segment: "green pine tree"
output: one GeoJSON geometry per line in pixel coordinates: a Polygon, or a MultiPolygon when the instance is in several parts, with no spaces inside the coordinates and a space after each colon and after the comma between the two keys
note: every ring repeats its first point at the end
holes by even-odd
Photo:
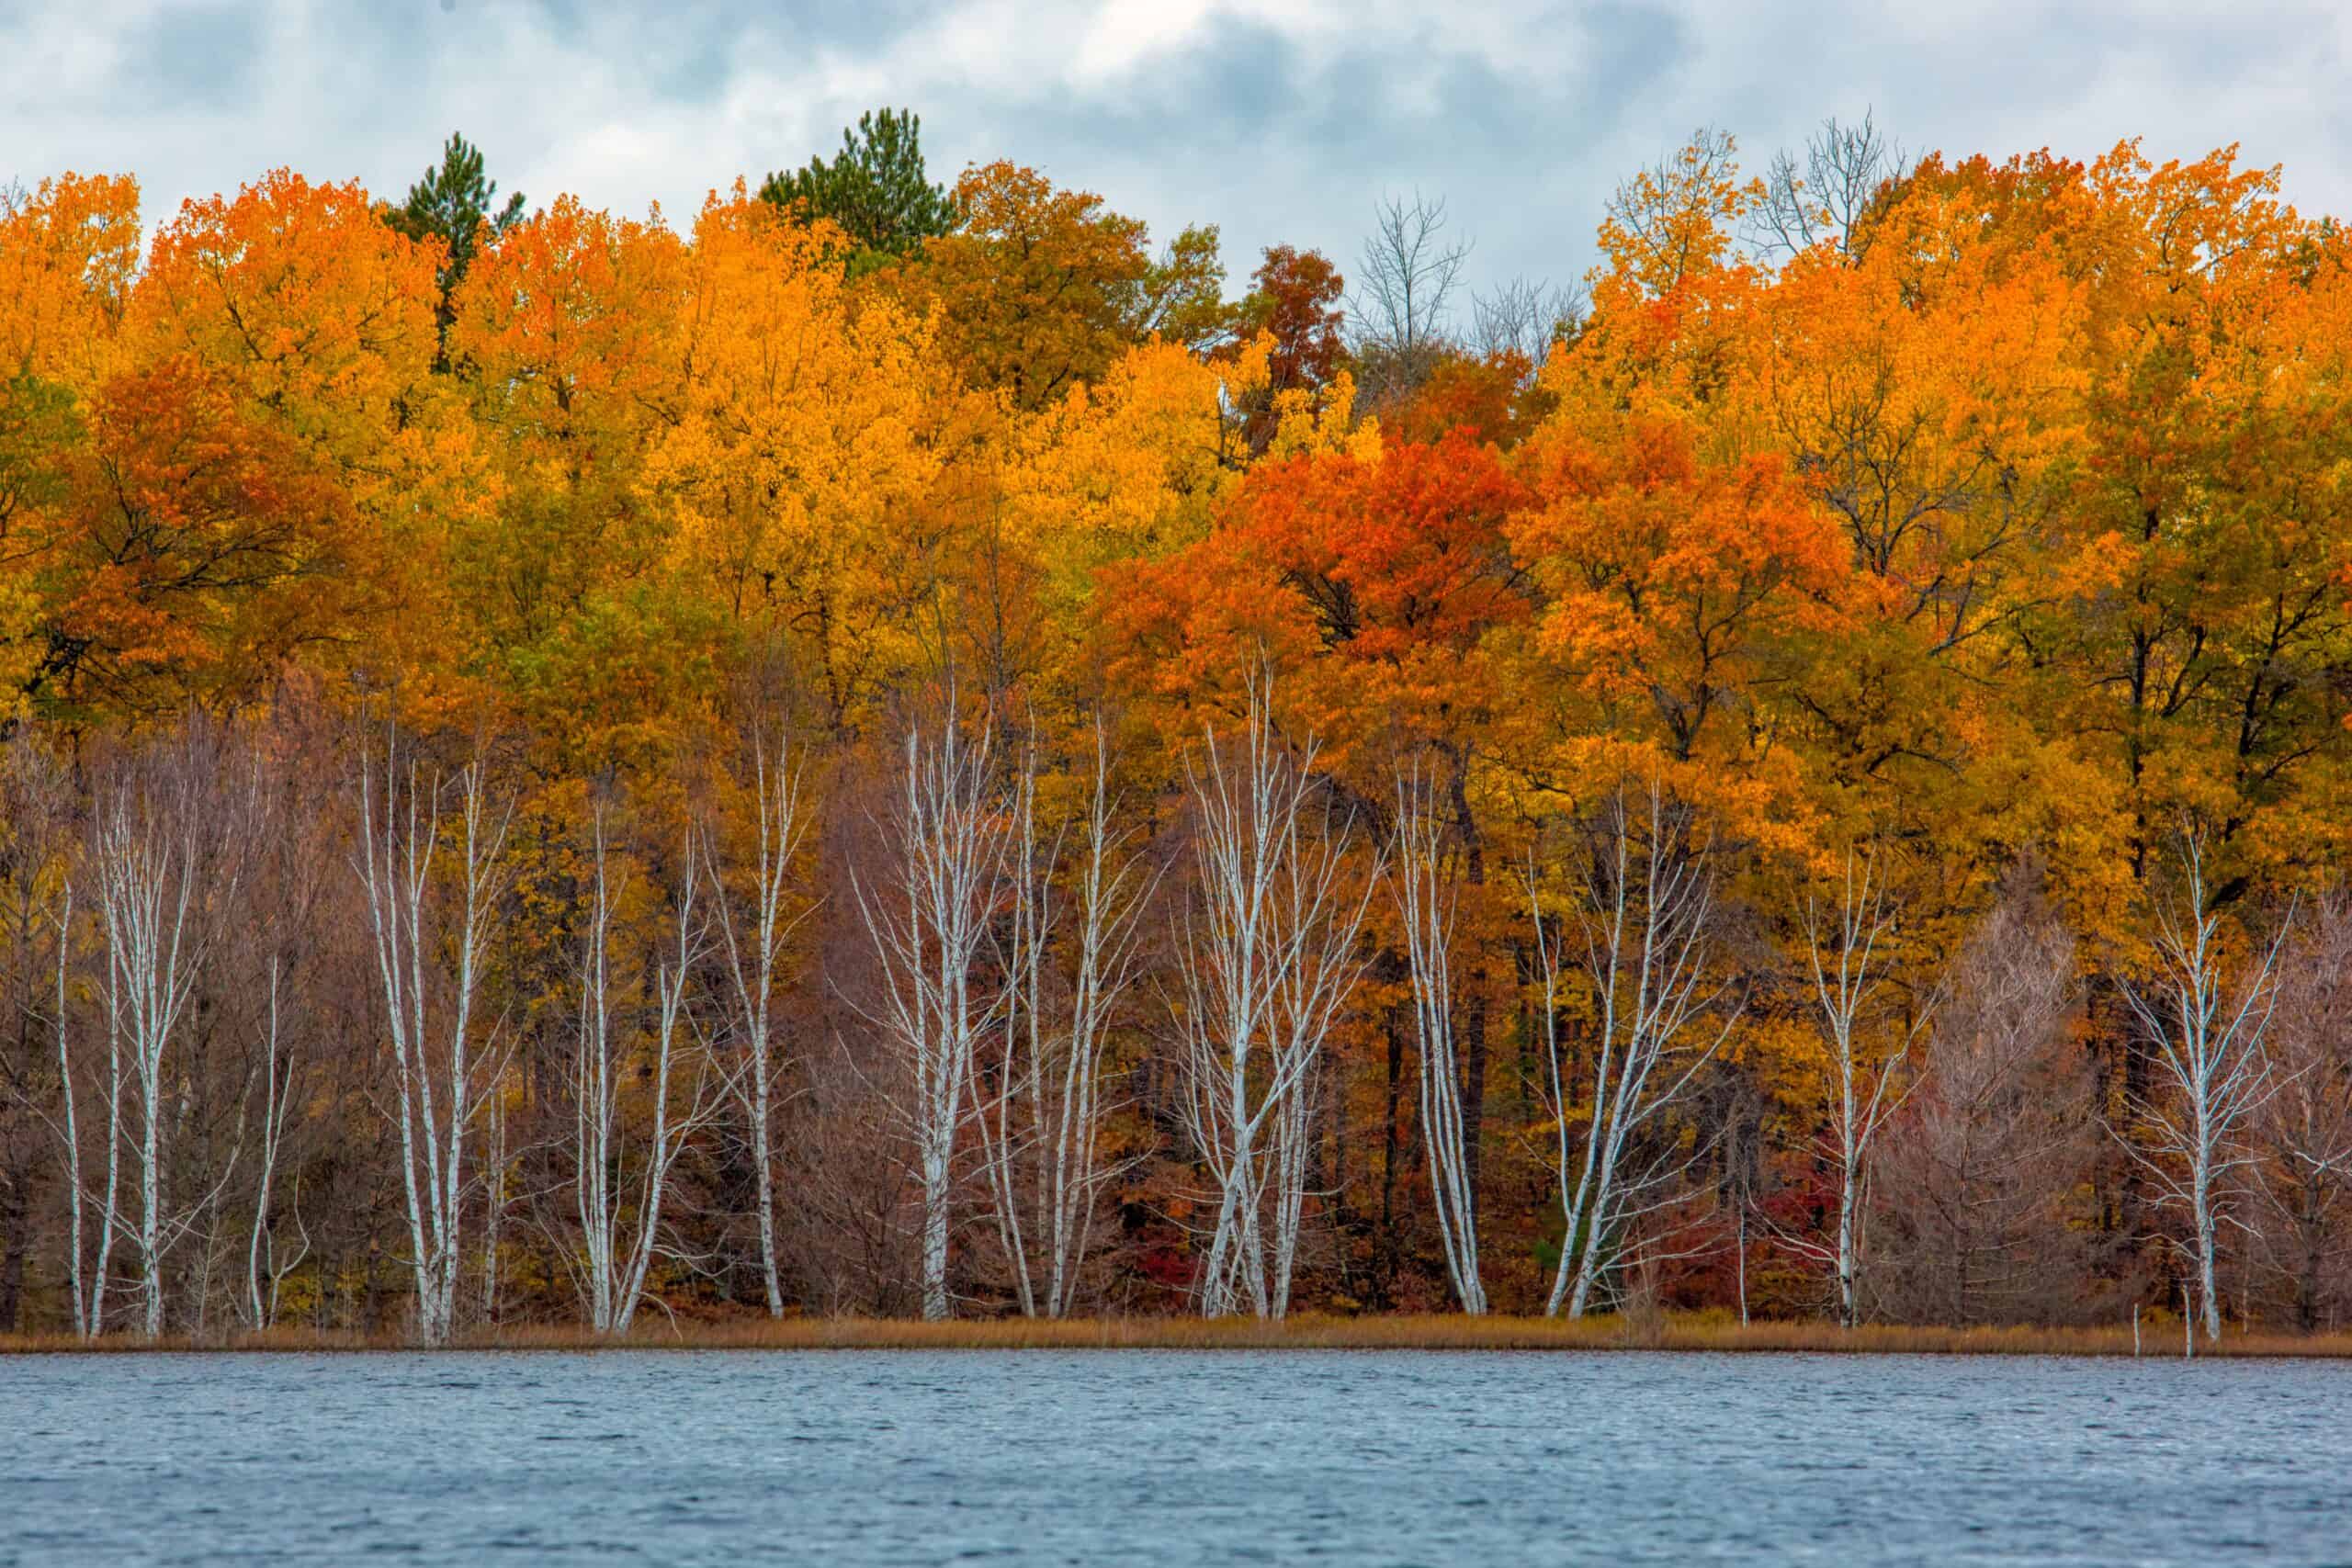
{"type": "Polygon", "coordinates": [[[862,115],[856,128],[844,130],[842,150],[831,163],[813,158],[802,171],[773,173],[761,186],[760,197],[784,209],[797,209],[807,217],[827,219],[842,229],[859,248],[849,265],[853,275],[917,253],[927,239],[953,231],[961,220],[944,187],[928,182],[919,139],[921,118],[910,111],[885,109],[862,115]]]}
{"type": "Polygon", "coordinates": [[[486,178],[482,152],[454,131],[446,145],[441,164],[411,186],[403,205],[381,209],[389,226],[416,241],[437,236],[446,245],[446,259],[437,275],[439,298],[435,318],[440,340],[435,368],[447,370],[447,337],[454,316],[453,297],[486,233],[493,241],[522,220],[526,198],[516,192],[494,210],[497,184],[486,178]]]}

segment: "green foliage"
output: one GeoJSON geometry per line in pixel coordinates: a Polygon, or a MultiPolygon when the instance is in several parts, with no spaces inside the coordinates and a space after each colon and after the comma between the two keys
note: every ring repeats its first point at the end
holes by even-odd
{"type": "Polygon", "coordinates": [[[1156,333],[1168,341],[1198,347],[1215,343],[1229,333],[1236,320],[1234,310],[1224,301],[1225,267],[1221,259],[1219,229],[1215,224],[1187,226],[1136,284],[1126,309],[1130,334],[1138,339],[1156,333]]]}
{"type": "Polygon", "coordinates": [[[786,209],[797,209],[806,218],[828,220],[842,230],[858,247],[849,265],[853,276],[917,253],[929,239],[954,231],[961,221],[956,205],[943,186],[929,182],[920,142],[920,117],[912,112],[886,108],[863,114],[856,127],[843,130],[842,150],[830,164],[815,157],[800,171],[772,173],[760,187],[760,197],[786,209]]]}
{"type": "Polygon", "coordinates": [[[81,425],[71,389],[25,372],[0,383],[0,564],[12,558],[10,533],[18,513],[60,500],[65,486],[56,460],[80,439],[81,425]]]}
{"type": "Polygon", "coordinates": [[[498,186],[486,176],[482,152],[454,131],[446,144],[441,164],[411,186],[403,205],[382,209],[387,225],[414,241],[440,240],[446,254],[437,275],[440,301],[437,321],[444,347],[435,367],[446,369],[446,333],[453,318],[450,301],[487,234],[493,241],[523,220],[526,199],[521,192],[512,193],[503,206],[493,209],[498,186]]]}

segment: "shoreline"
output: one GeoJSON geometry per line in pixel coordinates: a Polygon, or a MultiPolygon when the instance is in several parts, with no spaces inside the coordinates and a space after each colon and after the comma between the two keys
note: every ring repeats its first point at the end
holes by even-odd
{"type": "MultiPolygon", "coordinates": [[[[1246,1319],[1131,1318],[922,1321],[845,1318],[740,1319],[680,1325],[639,1323],[627,1336],[602,1336],[574,1325],[530,1325],[473,1330],[437,1348],[445,1352],[656,1350],[1227,1350],[1663,1351],[1773,1354],[2059,1356],[2133,1357],[2130,1328],[1976,1328],[1868,1325],[1849,1331],[1822,1321],[1776,1321],[1740,1325],[1706,1314],[1636,1324],[1608,1315],[1576,1321],[1494,1316],[1307,1317],[1275,1324],[1246,1319]]],[[[384,1353],[424,1349],[397,1332],[375,1335],[281,1328],[264,1333],[144,1339],[119,1335],[86,1344],[65,1333],[0,1335],[0,1356],[55,1353],[384,1353]]],[[[2352,1359],[2352,1331],[2316,1335],[2226,1332],[2218,1342],[2198,1344],[2196,1355],[2240,1359],[2352,1359]]],[[[2139,1356],[2181,1359],[2180,1325],[2171,1318],[2143,1324],[2139,1356]]]]}

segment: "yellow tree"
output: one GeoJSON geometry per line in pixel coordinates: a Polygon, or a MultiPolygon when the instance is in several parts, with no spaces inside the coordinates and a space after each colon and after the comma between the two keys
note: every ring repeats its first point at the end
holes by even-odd
{"type": "Polygon", "coordinates": [[[320,185],[281,169],[228,197],[191,201],[159,233],[132,298],[130,324],[141,357],[188,356],[226,375],[241,394],[349,477],[356,502],[370,506],[406,480],[392,455],[420,419],[435,350],[437,246],[412,242],[382,224],[358,185],[320,185]]]}
{"type": "Polygon", "coordinates": [[[141,248],[136,183],[125,176],[84,178],[68,175],[25,192],[0,193],[0,722],[20,716],[28,692],[56,651],[46,639],[40,574],[56,569],[49,555],[62,526],[54,512],[69,491],[69,463],[86,435],[89,400],[109,374],[119,353],[119,328],[141,248]]]}
{"type": "Polygon", "coordinates": [[[1015,418],[1006,434],[998,504],[979,552],[978,652],[1002,685],[1038,682],[1049,705],[1088,701],[1101,694],[1093,662],[1106,581],[1132,564],[1170,559],[1204,539],[1242,475],[1248,453],[1234,407],[1265,378],[1265,345],[1261,340],[1232,362],[1212,364],[1176,344],[1157,342],[1125,351],[1092,386],[1078,386],[1035,414],[1015,418]]]}
{"type": "Polygon", "coordinates": [[[2021,626],[2053,602],[2065,561],[2061,517],[2079,458],[2086,311],[2082,292],[2042,247],[2014,251],[1982,243],[1969,205],[1930,181],[1891,182],[1868,199],[1857,228],[1837,228],[1788,260],[1741,311],[1742,349],[1718,399],[1748,443],[1783,455],[1804,494],[1839,533],[1850,579],[1827,636],[1800,651],[1802,670],[1788,684],[1789,741],[1809,759],[1819,810],[1840,819],[1838,837],[1929,843],[1947,905],[1973,899],[2021,843],[2065,849],[2068,881],[2100,832],[2101,794],[2070,750],[2039,733],[2018,694],[2041,681],[2021,626]]]}
{"type": "Polygon", "coordinates": [[[67,467],[68,490],[53,503],[46,647],[30,679],[67,705],[138,709],[193,694],[237,702],[297,652],[334,654],[385,625],[420,501],[447,478],[435,457],[440,421],[417,397],[430,362],[432,253],[382,229],[356,186],[317,186],[281,171],[225,197],[188,203],[157,235],[148,265],[123,297],[131,197],[127,186],[54,187],[53,197],[74,197],[49,276],[80,282],[85,297],[59,318],[90,337],[66,353],[88,382],[79,400],[91,442],[67,467]]]}
{"type": "Polygon", "coordinates": [[[701,211],[681,280],[676,409],[647,459],[643,486],[673,527],[672,559],[694,599],[715,614],[729,637],[766,649],[784,649],[833,724],[852,724],[881,683],[912,667],[938,632],[931,617],[946,536],[969,507],[952,481],[956,457],[987,433],[986,411],[967,405],[937,368],[933,326],[879,292],[854,295],[844,284],[845,240],[828,224],[806,226],[739,188],[701,211]]]}
{"type": "Polygon", "coordinates": [[[616,219],[565,197],[511,229],[474,260],[455,301],[448,353],[464,372],[493,479],[494,509],[476,514],[449,541],[452,628],[456,667],[505,693],[562,748],[597,750],[659,738],[697,642],[673,621],[662,582],[668,547],[665,518],[643,491],[648,457],[682,410],[685,250],[655,214],[645,223],[616,219]]]}
{"type": "Polygon", "coordinates": [[[2218,860],[2251,856],[2215,882],[2223,897],[2235,894],[2238,871],[2313,862],[2335,838],[2346,759],[2341,671],[2352,664],[2352,630],[2336,581],[2352,541],[2346,363],[2346,265],[2341,235],[2301,220],[2277,200],[2278,172],[2238,168],[2232,149],[2186,163],[2154,164],[2129,142],[2088,168],[2030,160],[1996,169],[1970,164],[1939,177],[1977,202],[1983,229],[2034,231],[2057,260],[2086,291],[2082,457],[2067,485],[2057,603],[2027,630],[2040,654],[2070,678],[2045,717],[2113,783],[2117,876],[2143,886],[2154,851],[2189,813],[2213,825],[2218,860]]]}
{"type": "Polygon", "coordinates": [[[1142,221],[1114,212],[1093,193],[1059,189],[1034,168],[1001,162],[968,168],[953,192],[963,227],[928,243],[920,287],[934,295],[944,312],[948,352],[974,385],[1003,390],[1016,408],[1035,411],[1061,397],[1070,387],[1100,377],[1126,347],[1154,334],[1191,345],[1211,340],[1229,324],[1221,299],[1223,273],[1215,229],[1187,229],[1156,259],[1142,221]]]}

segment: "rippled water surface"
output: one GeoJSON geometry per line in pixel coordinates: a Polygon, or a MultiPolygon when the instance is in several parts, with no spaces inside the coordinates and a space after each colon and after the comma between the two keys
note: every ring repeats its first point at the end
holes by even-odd
{"type": "Polygon", "coordinates": [[[1613,1354],[646,1352],[0,1359],[0,1562],[314,1562],[396,1553],[412,1562],[1196,1562],[1327,1561],[1348,1563],[1748,1561],[2143,1562],[2352,1562],[2352,1367],[2337,1364],[1613,1354]]]}

